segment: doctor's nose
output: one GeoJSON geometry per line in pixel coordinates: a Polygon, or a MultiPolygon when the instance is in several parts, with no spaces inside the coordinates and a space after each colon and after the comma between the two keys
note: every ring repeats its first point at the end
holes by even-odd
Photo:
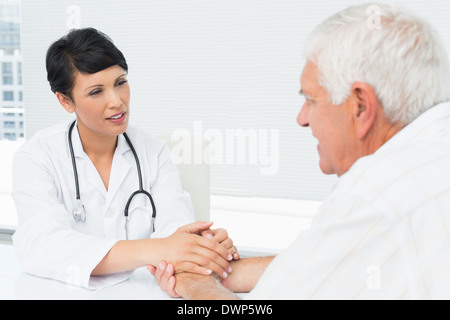
{"type": "Polygon", "coordinates": [[[120,94],[114,90],[110,90],[107,96],[107,104],[108,108],[117,108],[121,107],[122,103],[122,100],[120,94]]]}

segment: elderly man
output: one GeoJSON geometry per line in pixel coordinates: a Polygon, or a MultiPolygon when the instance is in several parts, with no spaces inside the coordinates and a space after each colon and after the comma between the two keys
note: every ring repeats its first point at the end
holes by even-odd
{"type": "Polygon", "coordinates": [[[448,57],[431,26],[397,6],[377,3],[379,25],[374,26],[368,13],[368,5],[354,6],[332,16],[316,28],[309,39],[305,53],[307,61],[301,76],[301,94],[307,98],[298,116],[299,126],[309,127],[318,141],[317,149],[320,156],[320,168],[326,174],[335,174],[340,177],[337,185],[316,214],[311,227],[305,231],[283,252],[276,257],[242,259],[232,263],[233,271],[227,279],[221,280],[213,277],[187,274],[173,274],[172,266],[164,262],[153,272],[162,288],[172,295],[192,299],[218,299],[237,298],[233,292],[249,292],[248,299],[429,299],[450,299],[450,102],[450,85],[448,57]]]}

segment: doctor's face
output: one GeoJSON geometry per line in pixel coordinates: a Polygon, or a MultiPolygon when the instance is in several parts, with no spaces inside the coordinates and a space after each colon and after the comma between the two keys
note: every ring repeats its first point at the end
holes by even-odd
{"type": "Polygon", "coordinates": [[[127,79],[126,73],[121,66],[116,65],[93,74],[88,74],[76,72],[75,77],[74,86],[72,92],[72,107],[77,116],[79,130],[82,130],[89,134],[94,134],[100,136],[116,136],[124,132],[128,126],[129,114],[130,88],[127,79]]]}

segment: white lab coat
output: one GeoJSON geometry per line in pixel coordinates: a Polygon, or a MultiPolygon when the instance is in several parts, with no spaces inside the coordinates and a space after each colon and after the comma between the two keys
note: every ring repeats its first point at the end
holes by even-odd
{"type": "MultiPolygon", "coordinates": [[[[68,143],[68,130],[72,120],[36,133],[15,155],[13,167],[13,195],[18,212],[18,226],[13,238],[15,248],[25,272],[40,276],[54,279],[88,288],[99,288],[111,285],[126,279],[130,273],[125,273],[99,277],[90,277],[91,272],[118,240],[125,239],[125,220],[123,211],[130,195],[140,187],[135,159],[124,137],[120,134],[112,165],[109,186],[107,191],[94,165],[84,152],[76,126],[72,133],[72,139],[78,174],[81,200],[86,209],[87,217],[85,223],[75,222],[71,212],[76,206],[76,195],[73,168],[68,143]]],[[[171,158],[170,150],[163,141],[150,137],[142,131],[129,127],[127,133],[138,155],[142,172],[144,189],[152,194],[156,208],[155,232],[150,236],[154,238],[168,236],[181,226],[195,221],[190,196],[182,190],[178,171],[171,158]]],[[[147,238],[150,233],[151,209],[150,201],[145,196],[139,195],[134,198],[130,207],[129,239],[147,238]]]]}

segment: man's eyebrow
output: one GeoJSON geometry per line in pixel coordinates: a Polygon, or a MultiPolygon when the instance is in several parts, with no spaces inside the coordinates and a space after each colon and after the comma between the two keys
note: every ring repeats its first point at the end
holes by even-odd
{"type": "Polygon", "coordinates": [[[306,99],[310,99],[311,101],[312,97],[311,96],[303,91],[303,89],[300,89],[299,93],[300,95],[305,97],[306,99]]]}

